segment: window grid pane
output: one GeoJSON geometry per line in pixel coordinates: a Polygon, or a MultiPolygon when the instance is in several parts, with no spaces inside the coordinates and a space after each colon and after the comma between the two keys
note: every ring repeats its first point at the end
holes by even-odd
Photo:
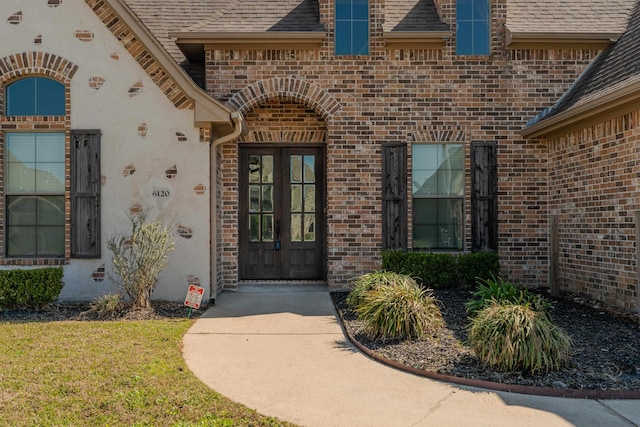
{"type": "Polygon", "coordinates": [[[369,9],[368,0],[335,0],[335,55],[367,55],[369,52],[369,9]]]}
{"type": "Polygon", "coordinates": [[[52,79],[41,77],[31,77],[22,79],[8,85],[6,89],[7,99],[6,114],[10,116],[27,116],[31,115],[46,116],[65,116],[65,88],[63,84],[52,79]]]}
{"type": "Polygon", "coordinates": [[[37,196],[21,195],[19,196],[7,196],[7,226],[8,230],[7,249],[7,256],[50,256],[59,257],[64,256],[64,219],[65,213],[64,209],[65,203],[64,196],[37,196]]]}
{"type": "Polygon", "coordinates": [[[490,55],[490,13],[488,0],[456,0],[456,53],[459,55],[490,55]]]}
{"type": "Polygon", "coordinates": [[[462,250],[464,241],[463,215],[464,175],[464,146],[460,144],[414,144],[412,148],[413,216],[413,247],[417,249],[443,249],[462,250]]]}

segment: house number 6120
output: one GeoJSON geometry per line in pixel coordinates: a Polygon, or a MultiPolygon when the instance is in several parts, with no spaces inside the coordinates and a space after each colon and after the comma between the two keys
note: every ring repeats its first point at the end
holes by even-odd
{"type": "Polygon", "coordinates": [[[156,190],[152,192],[152,196],[154,197],[163,198],[170,197],[170,191],[168,190],[156,190]]]}

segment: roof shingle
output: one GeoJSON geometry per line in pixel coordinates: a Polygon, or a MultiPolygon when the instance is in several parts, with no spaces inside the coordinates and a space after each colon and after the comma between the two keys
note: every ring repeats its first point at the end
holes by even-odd
{"type": "Polygon", "coordinates": [[[617,32],[622,33],[625,29],[630,14],[635,4],[635,0],[507,0],[507,28],[513,32],[534,32],[555,33],[612,33],[617,32]]]}
{"type": "Polygon", "coordinates": [[[600,96],[609,90],[640,78],[640,1],[637,1],[627,25],[627,30],[616,43],[603,52],[590,66],[584,73],[553,107],[534,119],[531,124],[536,123],[565,111],[576,105],[600,96]]]}

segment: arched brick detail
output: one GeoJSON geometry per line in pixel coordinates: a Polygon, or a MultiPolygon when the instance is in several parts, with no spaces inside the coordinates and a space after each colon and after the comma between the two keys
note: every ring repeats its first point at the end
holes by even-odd
{"type": "Polygon", "coordinates": [[[265,102],[274,99],[285,99],[294,100],[305,104],[312,108],[326,120],[330,120],[335,115],[342,109],[341,104],[332,96],[327,92],[318,86],[302,79],[286,77],[277,77],[267,80],[263,80],[246,87],[235,95],[227,102],[227,106],[245,113],[265,102]]]}
{"type": "Polygon", "coordinates": [[[68,60],[56,55],[42,52],[25,52],[10,55],[0,59],[0,85],[9,81],[23,76],[34,75],[48,76],[59,81],[64,84],[68,84],[78,69],[77,65],[68,60]]]}

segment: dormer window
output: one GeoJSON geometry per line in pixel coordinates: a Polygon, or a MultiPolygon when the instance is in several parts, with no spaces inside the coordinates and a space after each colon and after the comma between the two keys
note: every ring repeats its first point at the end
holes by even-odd
{"type": "Polygon", "coordinates": [[[490,9],[489,0],[456,0],[456,55],[490,55],[490,9]]]}
{"type": "Polygon", "coordinates": [[[369,7],[368,0],[335,0],[335,55],[369,55],[369,7]]]}

